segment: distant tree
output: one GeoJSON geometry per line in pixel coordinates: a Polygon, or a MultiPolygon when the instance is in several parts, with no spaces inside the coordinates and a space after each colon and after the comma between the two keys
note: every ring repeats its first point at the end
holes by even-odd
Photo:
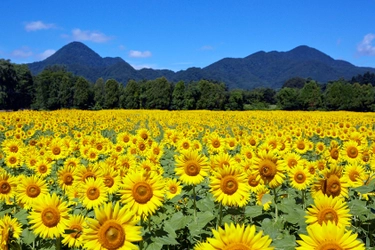
{"type": "Polygon", "coordinates": [[[16,101],[15,89],[18,81],[17,77],[17,73],[13,64],[8,60],[0,59],[0,108],[3,109],[12,109],[16,101]]]}
{"type": "Polygon", "coordinates": [[[171,101],[171,94],[172,88],[171,83],[167,81],[166,77],[163,77],[148,81],[143,85],[144,90],[142,90],[142,107],[148,109],[169,109],[171,101]]]}
{"type": "Polygon", "coordinates": [[[300,90],[299,97],[299,102],[303,110],[315,110],[321,107],[322,105],[322,95],[321,88],[316,81],[310,81],[306,83],[305,83],[304,87],[300,90]]]}
{"type": "Polygon", "coordinates": [[[295,88],[293,88],[285,87],[278,91],[276,98],[278,104],[282,109],[287,110],[298,110],[300,107],[300,105],[298,101],[299,90],[295,88]]]}
{"type": "Polygon", "coordinates": [[[207,80],[200,80],[198,83],[199,93],[200,91],[200,97],[198,100],[196,105],[197,109],[219,110],[225,109],[224,108],[224,106],[226,102],[226,93],[225,95],[226,88],[224,84],[219,84],[211,82],[207,80]]]}
{"type": "Polygon", "coordinates": [[[119,95],[120,97],[119,88],[119,84],[116,80],[112,79],[110,79],[106,81],[105,86],[105,95],[104,108],[109,109],[119,108],[119,95]]]}
{"type": "Polygon", "coordinates": [[[171,109],[174,110],[180,110],[184,109],[185,101],[185,84],[183,81],[179,81],[174,87],[173,93],[172,94],[172,98],[171,109]]]}
{"type": "Polygon", "coordinates": [[[13,104],[13,109],[31,108],[30,107],[33,99],[34,93],[34,85],[33,78],[29,69],[27,65],[23,64],[18,65],[14,63],[14,68],[16,72],[17,79],[17,83],[14,90],[15,94],[15,98],[16,100],[13,104]]]}
{"type": "Polygon", "coordinates": [[[74,106],[80,109],[88,109],[90,94],[90,84],[86,79],[82,77],[78,77],[74,87],[74,106]]]}
{"type": "Polygon", "coordinates": [[[120,97],[120,106],[121,108],[130,109],[139,109],[140,105],[139,107],[140,102],[139,99],[140,91],[140,87],[138,83],[134,80],[130,80],[127,84],[123,89],[122,94],[120,97]]]}
{"type": "Polygon", "coordinates": [[[336,81],[328,83],[326,89],[324,93],[324,101],[327,109],[330,110],[352,110],[355,105],[351,102],[353,102],[353,85],[349,83],[342,79],[336,81]]]}
{"type": "Polygon", "coordinates": [[[363,74],[364,75],[359,74],[356,76],[352,77],[351,82],[352,84],[357,83],[362,84],[360,85],[367,84],[372,84],[370,85],[375,86],[375,73],[370,73],[368,70],[367,72],[363,74]]]}
{"type": "Polygon", "coordinates": [[[243,93],[243,91],[238,89],[237,90],[233,90],[229,92],[229,96],[228,101],[225,106],[225,109],[230,110],[243,110],[244,106],[243,93]]]}
{"type": "Polygon", "coordinates": [[[304,87],[306,80],[304,78],[298,77],[294,77],[292,78],[291,78],[286,81],[285,82],[282,86],[282,88],[286,88],[286,87],[290,88],[294,88],[301,89],[304,87]]]}
{"type": "Polygon", "coordinates": [[[74,100],[73,99],[74,93],[74,89],[75,81],[69,75],[65,75],[61,78],[59,95],[59,99],[61,106],[61,108],[72,108],[74,100]]]}
{"type": "Polygon", "coordinates": [[[198,100],[200,99],[201,93],[198,87],[198,83],[196,82],[192,82],[188,84],[187,83],[186,90],[184,96],[184,109],[187,110],[193,110],[197,108],[196,105],[198,100]]]}
{"type": "Polygon", "coordinates": [[[104,107],[105,99],[105,83],[103,78],[98,78],[93,87],[94,103],[96,104],[94,105],[95,109],[101,109],[104,107]]]}

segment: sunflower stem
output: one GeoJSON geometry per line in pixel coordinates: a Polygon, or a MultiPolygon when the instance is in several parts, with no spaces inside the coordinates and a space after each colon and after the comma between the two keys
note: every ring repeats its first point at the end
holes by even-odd
{"type": "Polygon", "coordinates": [[[277,222],[278,218],[278,214],[277,199],[277,193],[276,188],[273,188],[274,196],[275,210],[275,222],[277,222]]]}
{"type": "Polygon", "coordinates": [[[216,227],[216,231],[218,228],[219,227],[220,227],[222,222],[223,208],[223,206],[221,202],[220,201],[219,212],[219,216],[218,221],[216,227]]]}
{"type": "Polygon", "coordinates": [[[62,249],[61,246],[61,238],[59,237],[57,238],[56,239],[56,250],[61,250],[62,249]]]}
{"type": "Polygon", "coordinates": [[[195,185],[193,185],[193,196],[194,212],[194,220],[196,223],[197,219],[197,215],[196,200],[196,194],[195,185]]]}
{"type": "MultiPolygon", "coordinates": [[[[143,245],[144,241],[142,236],[142,239],[139,243],[139,249],[142,250],[143,249],[143,245]]],[[[143,229],[144,229],[143,224],[144,224],[143,215],[141,215],[140,218],[140,224],[143,229]]]]}
{"type": "Polygon", "coordinates": [[[305,190],[302,190],[302,207],[304,211],[305,209],[305,197],[306,195],[305,190]]]}

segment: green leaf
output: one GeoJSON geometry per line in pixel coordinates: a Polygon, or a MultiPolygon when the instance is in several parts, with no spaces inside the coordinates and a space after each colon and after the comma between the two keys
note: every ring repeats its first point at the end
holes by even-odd
{"type": "Polygon", "coordinates": [[[194,236],[197,235],[201,234],[201,230],[206,226],[206,224],[215,218],[217,218],[209,211],[205,211],[207,212],[201,212],[197,213],[197,219],[196,221],[192,221],[188,226],[189,230],[190,230],[190,234],[194,236]]]}
{"type": "Polygon", "coordinates": [[[164,237],[157,237],[153,239],[153,242],[159,243],[163,245],[176,245],[180,243],[176,241],[174,237],[162,236],[164,237]]]}
{"type": "Polygon", "coordinates": [[[173,227],[169,221],[166,221],[164,224],[163,229],[171,236],[175,238],[177,237],[176,231],[175,227],[174,229],[173,227]]]}
{"type": "Polygon", "coordinates": [[[215,203],[213,199],[212,195],[208,195],[203,199],[201,199],[198,201],[196,203],[197,208],[201,211],[214,211],[215,207],[215,203]]]}
{"type": "Polygon", "coordinates": [[[151,244],[147,246],[146,250],[161,250],[163,246],[163,244],[158,242],[155,242],[151,243],[151,244]]]}
{"type": "Polygon", "coordinates": [[[35,241],[36,237],[32,231],[28,229],[24,229],[21,236],[22,237],[22,241],[26,244],[28,245],[32,244],[35,241]]]}
{"type": "Polygon", "coordinates": [[[268,194],[264,194],[262,197],[261,201],[262,205],[264,205],[269,202],[272,201],[273,198],[272,195],[268,194]]]}
{"type": "Polygon", "coordinates": [[[27,210],[23,209],[22,209],[14,215],[15,219],[16,217],[17,219],[20,223],[24,225],[28,224],[28,222],[27,218],[29,214],[28,214],[27,210]]]}
{"type": "Polygon", "coordinates": [[[375,188],[375,179],[373,179],[373,181],[372,179],[368,185],[361,186],[356,188],[353,188],[353,190],[358,192],[362,194],[364,194],[372,192],[375,188]]]}
{"type": "Polygon", "coordinates": [[[185,227],[191,219],[189,216],[186,216],[181,213],[183,212],[177,212],[179,213],[175,213],[168,222],[169,222],[171,227],[176,231],[177,230],[185,227]]]}
{"type": "Polygon", "coordinates": [[[283,238],[273,241],[272,246],[276,247],[275,248],[275,250],[294,250],[296,245],[296,239],[294,235],[283,234],[283,238]]]}
{"type": "Polygon", "coordinates": [[[366,201],[358,200],[350,200],[352,201],[348,202],[348,205],[351,212],[351,214],[356,215],[362,216],[367,215],[369,211],[366,204],[366,201]]]}
{"type": "Polygon", "coordinates": [[[253,218],[258,216],[262,214],[262,207],[257,205],[258,206],[247,206],[245,209],[245,215],[250,217],[253,218]]]}

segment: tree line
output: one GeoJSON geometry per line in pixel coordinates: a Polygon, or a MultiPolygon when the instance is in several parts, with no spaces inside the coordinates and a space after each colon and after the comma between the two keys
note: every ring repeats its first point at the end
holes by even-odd
{"type": "Polygon", "coordinates": [[[322,85],[311,79],[305,79],[297,77],[292,78],[285,82],[281,89],[277,91],[270,88],[260,88],[249,90],[236,89],[228,90],[227,86],[223,83],[203,79],[186,83],[182,81],[175,83],[170,82],[163,77],[152,80],[135,81],[131,80],[124,85],[113,79],[105,80],[101,77],[92,83],[82,77],[76,76],[61,66],[49,66],[36,76],[32,76],[27,66],[14,64],[7,60],[0,59],[0,109],[5,110],[33,109],[40,110],[72,109],[70,108],[95,110],[104,109],[152,109],[175,110],[193,110],[197,109],[218,110],[280,109],[291,110],[336,110],[375,111],[375,87],[374,74],[359,75],[352,78],[352,82],[341,79],[322,85]]]}

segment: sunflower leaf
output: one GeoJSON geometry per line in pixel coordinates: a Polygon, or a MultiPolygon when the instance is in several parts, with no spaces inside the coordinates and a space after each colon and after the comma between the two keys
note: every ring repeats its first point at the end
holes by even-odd
{"type": "Polygon", "coordinates": [[[28,214],[27,210],[23,209],[22,209],[14,215],[15,219],[16,217],[17,219],[21,224],[26,225],[28,224],[28,222],[27,218],[29,214],[28,214]]]}
{"type": "Polygon", "coordinates": [[[245,215],[250,217],[253,218],[258,216],[262,214],[262,207],[260,206],[247,206],[245,210],[245,215]]]}
{"type": "Polygon", "coordinates": [[[32,244],[35,241],[36,237],[34,233],[30,230],[26,229],[24,229],[22,233],[22,239],[23,243],[27,244],[28,245],[32,244]]]}
{"type": "Polygon", "coordinates": [[[165,236],[161,237],[157,237],[153,239],[153,242],[159,243],[165,245],[175,245],[179,244],[174,237],[170,237],[165,236]]]}
{"type": "Polygon", "coordinates": [[[158,242],[154,242],[152,243],[146,247],[146,250],[158,250],[162,249],[163,245],[162,243],[158,242]]]}

